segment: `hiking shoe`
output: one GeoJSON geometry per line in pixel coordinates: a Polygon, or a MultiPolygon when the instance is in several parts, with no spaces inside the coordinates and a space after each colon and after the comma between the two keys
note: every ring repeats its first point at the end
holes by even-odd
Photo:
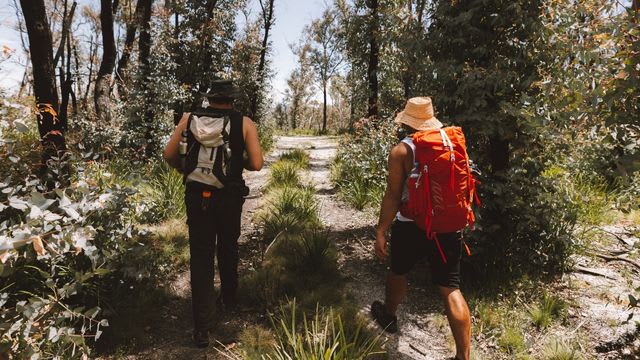
{"type": "Polygon", "coordinates": [[[380,326],[387,332],[391,333],[395,333],[398,331],[397,322],[397,317],[389,314],[388,313],[384,304],[379,301],[374,301],[371,306],[371,313],[373,317],[380,326]]]}
{"type": "Polygon", "coordinates": [[[194,344],[199,348],[205,348],[209,346],[209,339],[208,332],[206,331],[200,331],[196,330],[195,332],[194,330],[193,336],[194,344]]]}

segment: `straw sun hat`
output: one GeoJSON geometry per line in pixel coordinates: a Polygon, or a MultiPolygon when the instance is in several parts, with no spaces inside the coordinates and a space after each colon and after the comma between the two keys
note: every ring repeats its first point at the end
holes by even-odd
{"type": "Polygon", "coordinates": [[[444,125],[435,117],[433,108],[431,98],[427,97],[415,97],[408,100],[403,111],[398,114],[395,119],[396,123],[404,124],[416,130],[425,130],[437,128],[440,128],[444,125]]]}

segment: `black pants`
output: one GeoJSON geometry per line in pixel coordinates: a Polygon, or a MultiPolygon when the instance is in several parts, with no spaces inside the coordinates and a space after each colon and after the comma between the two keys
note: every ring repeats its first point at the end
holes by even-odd
{"type": "Polygon", "coordinates": [[[217,250],[217,258],[221,288],[221,296],[224,303],[228,304],[235,301],[235,295],[238,285],[238,276],[237,272],[239,256],[238,251],[238,239],[240,235],[240,228],[242,207],[244,200],[242,196],[222,190],[212,192],[211,198],[204,210],[202,190],[187,186],[186,197],[187,222],[189,229],[190,261],[192,300],[194,319],[194,328],[199,331],[208,330],[211,323],[214,306],[214,256],[217,250]]]}

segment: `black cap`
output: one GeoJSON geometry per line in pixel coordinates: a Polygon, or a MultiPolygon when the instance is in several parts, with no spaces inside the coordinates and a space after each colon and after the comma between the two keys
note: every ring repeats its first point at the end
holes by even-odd
{"type": "Polygon", "coordinates": [[[209,98],[229,98],[234,99],[239,96],[239,91],[234,85],[232,80],[216,80],[211,82],[209,91],[205,93],[203,92],[199,93],[203,96],[209,98]]]}

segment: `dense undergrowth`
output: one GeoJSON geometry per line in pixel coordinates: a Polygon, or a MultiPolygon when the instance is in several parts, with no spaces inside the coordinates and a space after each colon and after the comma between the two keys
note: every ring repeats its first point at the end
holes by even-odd
{"type": "Polygon", "coordinates": [[[164,296],[158,285],[165,275],[187,264],[185,226],[173,226],[172,234],[155,231],[159,224],[169,219],[180,219],[184,217],[182,177],[162,164],[137,162],[121,154],[94,153],[83,145],[75,145],[70,148],[63,166],[59,169],[61,182],[51,192],[48,185],[39,180],[38,165],[40,150],[35,125],[27,119],[1,123],[0,165],[2,182],[0,186],[0,303],[0,328],[3,334],[0,344],[0,352],[23,358],[73,358],[92,353],[97,342],[116,343],[130,341],[149,321],[140,321],[151,316],[139,310],[156,303],[164,296]],[[169,243],[163,236],[172,237],[169,243]]]}

